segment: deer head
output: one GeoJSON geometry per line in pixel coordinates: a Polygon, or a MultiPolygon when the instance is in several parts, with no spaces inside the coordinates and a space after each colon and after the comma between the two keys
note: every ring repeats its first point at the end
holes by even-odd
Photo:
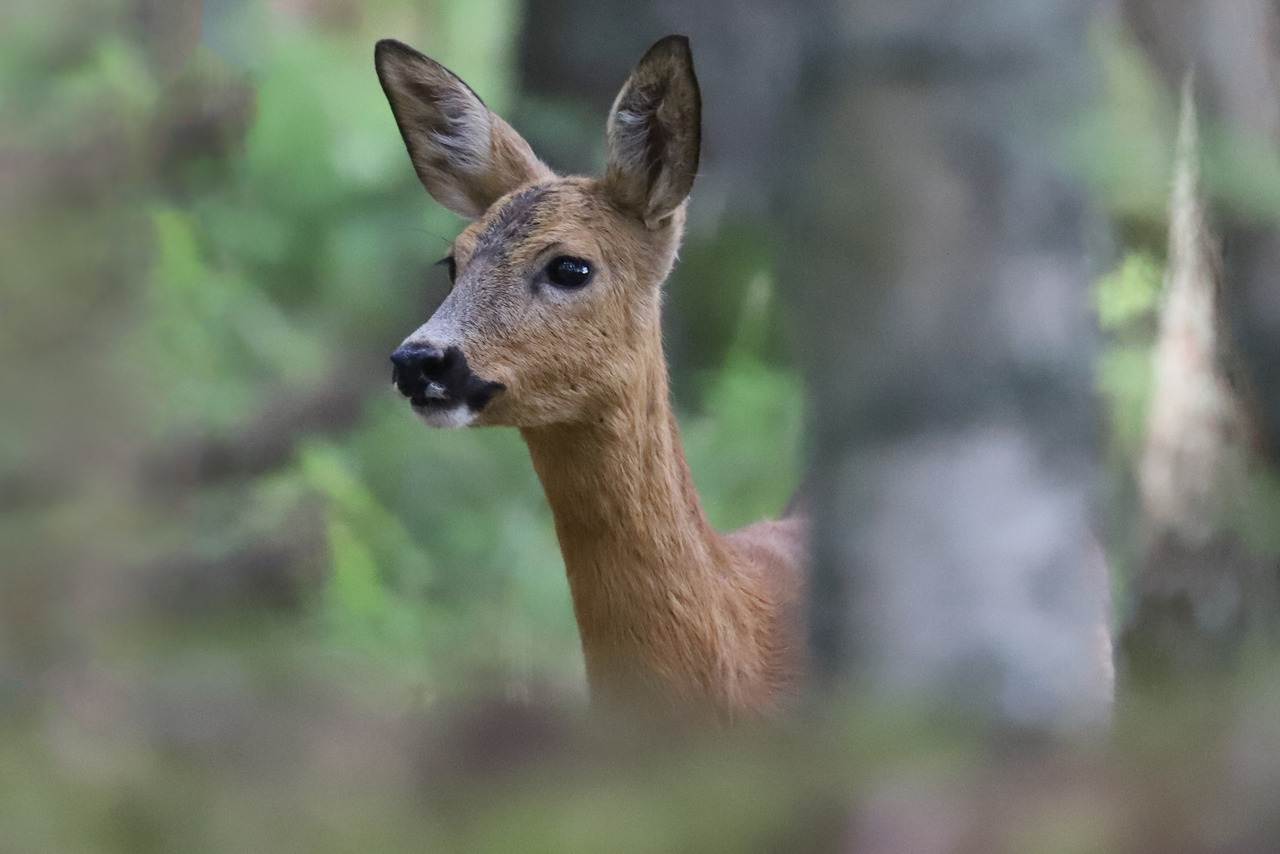
{"type": "Polygon", "coordinates": [[[533,427],[595,419],[629,393],[662,354],[659,322],[660,288],[674,262],[684,225],[684,205],[697,169],[700,141],[700,97],[687,38],[670,36],[657,42],[638,63],[614,102],[607,123],[607,171],[601,178],[559,177],[535,156],[528,144],[453,73],[400,42],[385,40],[376,45],[376,69],[418,176],[429,193],[443,206],[473,221],[454,241],[447,259],[453,289],[434,314],[392,354],[394,382],[420,416],[431,426],[502,425],[533,427]]]}

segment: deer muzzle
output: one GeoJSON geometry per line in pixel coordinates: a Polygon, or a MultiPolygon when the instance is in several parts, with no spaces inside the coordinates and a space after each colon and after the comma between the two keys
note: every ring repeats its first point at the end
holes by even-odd
{"type": "Polygon", "coordinates": [[[410,403],[416,413],[433,426],[465,426],[474,420],[496,394],[505,388],[501,383],[484,380],[472,372],[462,351],[456,346],[441,348],[425,343],[405,343],[391,355],[393,384],[410,403]]]}

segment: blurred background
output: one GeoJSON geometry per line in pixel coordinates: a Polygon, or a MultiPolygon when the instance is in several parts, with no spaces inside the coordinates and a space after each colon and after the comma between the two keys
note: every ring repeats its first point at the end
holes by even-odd
{"type": "MultiPolygon", "coordinates": [[[[499,0],[52,0],[0,6],[0,644],[0,852],[436,850],[603,851],[1274,851],[1280,844],[1280,670],[1275,663],[1280,484],[1276,477],[1280,227],[1280,4],[1266,2],[936,4],[499,0]],[[669,31],[691,35],[704,101],[704,150],[681,261],[666,289],[666,342],[686,450],[711,521],[724,530],[780,513],[813,459],[819,507],[818,588],[839,613],[815,607],[815,645],[836,686],[803,723],[728,739],[638,735],[589,719],[580,648],[549,510],[515,431],[427,431],[390,386],[388,355],[446,293],[440,259],[462,225],[419,186],[372,68],[373,42],[396,37],[454,69],[559,172],[599,172],[607,107],[643,49],[669,31]],[[1122,676],[1112,735],[1056,743],[1016,709],[948,716],[949,698],[976,683],[876,694],[911,674],[956,673],[945,654],[895,656],[903,621],[871,619],[848,629],[851,592],[873,590],[883,536],[905,519],[933,520],[996,490],[995,508],[1058,507],[1028,536],[1070,567],[1106,550],[1122,676]],[[939,510],[910,501],[938,483],[878,505],[865,490],[930,464],[903,437],[998,421],[1014,438],[983,451],[1022,450],[1006,483],[990,467],[939,510]],[[1169,230],[1182,81],[1192,64],[1203,133],[1181,162],[1183,231],[1169,230]],[[1172,283],[1186,280],[1192,315],[1162,346],[1172,283]],[[1044,286],[984,291],[991,270],[1043,273],[1044,286]],[[931,269],[962,283],[939,302],[931,269]],[[876,447],[875,472],[848,465],[876,447]],[[945,252],[907,251],[931,237],[945,252]],[[952,235],[933,216],[974,230],[952,235]]],[[[963,543],[985,543],[981,520],[956,529],[963,543]]],[[[926,642],[946,651],[958,635],[939,629],[926,642]]],[[[1004,551],[972,546],[974,565],[1004,551]]],[[[1059,625],[1079,636],[1079,607],[1059,625]]],[[[921,607],[964,608],[964,596],[921,607]]],[[[925,610],[910,619],[952,627],[925,610]]]]}

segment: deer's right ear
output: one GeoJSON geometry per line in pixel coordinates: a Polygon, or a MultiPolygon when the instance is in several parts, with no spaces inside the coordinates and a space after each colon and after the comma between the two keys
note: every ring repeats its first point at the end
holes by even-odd
{"type": "Polygon", "coordinates": [[[480,99],[461,79],[432,59],[395,40],[378,41],[374,57],[378,76],[410,155],[415,171],[428,192],[443,206],[464,217],[476,220],[497,199],[531,181],[551,178],[551,170],[539,161],[523,138],[503,120],[488,109],[480,99]]]}

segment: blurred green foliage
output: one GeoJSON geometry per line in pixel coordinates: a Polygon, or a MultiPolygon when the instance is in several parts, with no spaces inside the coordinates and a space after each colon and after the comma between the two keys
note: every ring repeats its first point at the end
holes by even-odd
{"type": "Polygon", "coordinates": [[[1163,285],[1163,265],[1147,253],[1137,252],[1125,257],[1117,268],[1098,279],[1096,297],[1100,324],[1109,341],[1099,360],[1098,381],[1110,410],[1110,437],[1127,462],[1136,463],[1145,437],[1147,401],[1151,385],[1152,351],[1155,334],[1155,320],[1163,285]]]}

